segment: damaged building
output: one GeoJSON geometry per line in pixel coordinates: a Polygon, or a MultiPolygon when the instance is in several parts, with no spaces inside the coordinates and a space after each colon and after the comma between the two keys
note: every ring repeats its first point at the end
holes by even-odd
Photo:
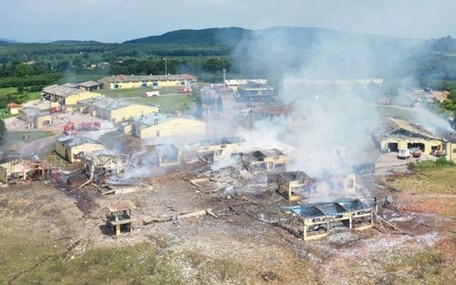
{"type": "Polygon", "coordinates": [[[305,190],[314,180],[308,175],[301,171],[292,171],[276,174],[273,181],[268,181],[268,184],[276,183],[277,187],[277,192],[282,195],[290,201],[298,201],[303,199],[302,194],[305,190]]]}
{"type": "Polygon", "coordinates": [[[132,203],[128,201],[121,202],[117,202],[113,204],[108,207],[109,213],[107,217],[107,224],[115,235],[119,235],[122,233],[126,233],[131,232],[133,227],[136,222],[136,220],[132,218],[131,212],[133,207],[132,203]]]}
{"type": "Polygon", "coordinates": [[[25,180],[30,177],[43,177],[47,171],[41,163],[23,159],[16,159],[14,160],[0,164],[0,182],[7,184],[12,180],[16,180],[18,179],[25,180]]]}
{"type": "Polygon", "coordinates": [[[443,147],[442,142],[443,139],[432,133],[419,125],[411,123],[405,120],[396,118],[390,118],[384,131],[377,134],[380,145],[380,149],[385,152],[397,152],[400,150],[415,148],[419,148],[424,153],[430,155],[436,151],[442,151],[443,147]]]}
{"type": "Polygon", "coordinates": [[[124,171],[124,166],[121,157],[106,150],[99,150],[92,152],[86,153],[80,157],[80,158],[84,165],[86,174],[88,175],[91,181],[98,181],[110,175],[118,175],[124,171]]]}
{"type": "Polygon", "coordinates": [[[279,217],[279,225],[302,237],[304,241],[319,239],[328,235],[331,231],[341,227],[356,230],[363,230],[372,228],[376,214],[376,203],[375,199],[350,199],[346,200],[340,200],[332,202],[309,204],[302,204],[294,206],[285,206],[280,208],[279,217]]]}
{"type": "Polygon", "coordinates": [[[266,150],[256,151],[249,153],[241,155],[242,160],[245,168],[249,171],[253,172],[260,171],[281,171],[285,170],[286,164],[288,161],[288,156],[281,151],[277,149],[270,149],[266,150]]]}
{"type": "Polygon", "coordinates": [[[27,107],[29,108],[24,108],[19,110],[18,115],[19,113],[18,118],[23,121],[27,124],[27,128],[36,128],[38,129],[43,127],[50,126],[52,123],[52,116],[49,111],[43,111],[37,108],[27,107]]]}
{"type": "Polygon", "coordinates": [[[72,163],[78,161],[82,155],[86,155],[93,152],[103,150],[105,149],[104,145],[92,139],[78,136],[70,135],[58,138],[55,144],[55,152],[68,161],[72,163]]]}
{"type": "Polygon", "coordinates": [[[99,97],[79,102],[80,109],[79,109],[81,113],[90,114],[95,117],[111,121],[113,123],[125,121],[132,118],[140,116],[145,116],[150,114],[159,112],[160,111],[159,107],[137,104],[133,104],[129,102],[114,99],[106,97],[99,97]]]}
{"type": "Polygon", "coordinates": [[[96,97],[103,96],[103,95],[85,90],[80,89],[78,85],[66,85],[68,86],[63,85],[59,85],[55,84],[55,85],[48,86],[44,88],[41,93],[41,99],[46,100],[53,102],[57,102],[61,105],[74,105],[81,101],[96,97]]]}
{"type": "Polygon", "coordinates": [[[402,119],[394,118],[389,118],[389,120],[382,130],[376,133],[376,138],[380,146],[381,152],[398,152],[402,150],[410,150],[417,149],[422,153],[426,155],[432,155],[438,157],[444,157],[448,160],[452,161],[456,161],[456,137],[453,132],[441,131],[432,132],[417,124],[402,119]]]}
{"type": "Polygon", "coordinates": [[[156,158],[156,162],[159,167],[165,167],[176,166],[180,164],[181,160],[181,151],[176,145],[172,144],[158,144],[160,145],[156,145],[148,146],[146,151],[154,153],[156,158]]]}

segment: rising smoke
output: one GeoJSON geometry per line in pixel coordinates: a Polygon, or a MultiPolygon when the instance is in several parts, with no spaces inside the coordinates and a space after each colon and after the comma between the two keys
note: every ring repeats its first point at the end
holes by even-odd
{"type": "MultiPolygon", "coordinates": [[[[425,43],[418,41],[354,35],[319,29],[283,28],[276,28],[257,32],[254,37],[250,37],[241,42],[233,55],[239,66],[255,76],[262,76],[272,79],[279,87],[280,100],[285,104],[293,102],[295,111],[287,118],[256,122],[254,132],[264,141],[265,136],[272,141],[277,140],[296,147],[296,155],[290,170],[302,170],[312,176],[322,176],[328,174],[338,174],[349,172],[353,165],[371,161],[378,155],[372,138],[376,131],[390,114],[376,105],[377,99],[387,94],[389,84],[394,84],[395,88],[408,91],[418,86],[409,63],[411,57],[426,51],[425,43]],[[365,81],[353,81],[359,79],[381,79],[381,84],[365,81]]],[[[417,121],[426,126],[448,127],[447,123],[433,113],[423,109],[419,111],[403,112],[399,108],[394,111],[412,121],[417,121]]]]}

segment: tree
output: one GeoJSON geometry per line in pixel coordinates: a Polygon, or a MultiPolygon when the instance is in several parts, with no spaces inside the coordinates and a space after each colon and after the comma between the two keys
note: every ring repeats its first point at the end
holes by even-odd
{"type": "Polygon", "coordinates": [[[0,119],[0,145],[2,145],[5,141],[6,134],[7,132],[6,127],[4,121],[0,119]]]}
{"type": "Polygon", "coordinates": [[[221,95],[218,95],[216,103],[216,111],[220,112],[223,111],[223,99],[221,95]]]}

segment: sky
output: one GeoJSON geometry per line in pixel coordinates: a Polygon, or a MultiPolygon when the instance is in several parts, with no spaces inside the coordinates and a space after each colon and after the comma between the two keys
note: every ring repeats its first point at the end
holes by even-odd
{"type": "Polygon", "coordinates": [[[456,0],[439,0],[435,1],[423,0],[183,0],[179,1],[137,0],[0,0],[0,37],[24,42],[62,40],[94,40],[104,42],[122,42],[127,40],[161,34],[178,29],[200,29],[218,27],[240,27],[254,30],[276,26],[317,27],[361,34],[370,34],[422,39],[437,38],[449,35],[454,36],[456,29],[454,14],[456,10],[456,0]]]}

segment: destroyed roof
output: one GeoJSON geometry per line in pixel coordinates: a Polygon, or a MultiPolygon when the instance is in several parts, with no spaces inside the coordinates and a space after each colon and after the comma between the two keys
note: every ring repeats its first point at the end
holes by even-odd
{"type": "Polygon", "coordinates": [[[17,103],[13,102],[12,103],[8,103],[7,106],[7,108],[11,109],[16,108],[20,108],[23,106],[17,103]]]}
{"type": "Polygon", "coordinates": [[[281,151],[277,149],[267,149],[269,150],[264,150],[252,152],[250,155],[254,157],[259,160],[261,160],[265,158],[266,157],[268,157],[281,156],[285,154],[281,151]]]}
{"type": "Polygon", "coordinates": [[[431,139],[441,140],[443,138],[438,135],[433,133],[421,126],[417,123],[413,123],[403,119],[395,118],[389,118],[389,122],[386,124],[386,128],[384,130],[376,132],[376,136],[381,139],[390,136],[400,136],[419,137],[431,139]]]}
{"type": "Polygon", "coordinates": [[[53,85],[43,88],[43,92],[49,94],[65,97],[78,94],[84,92],[76,88],[68,87],[61,85],[53,85]]]}
{"type": "Polygon", "coordinates": [[[199,142],[198,141],[198,146],[207,146],[218,145],[231,144],[242,143],[246,141],[243,138],[239,137],[222,137],[224,138],[212,139],[203,140],[199,142]]]}
{"type": "Polygon", "coordinates": [[[107,97],[101,96],[93,98],[86,100],[85,100],[78,102],[82,105],[87,106],[93,106],[98,108],[110,110],[114,110],[127,107],[133,105],[132,103],[107,97]]]}
{"type": "Polygon", "coordinates": [[[119,156],[115,153],[111,151],[106,149],[101,149],[103,150],[97,150],[89,153],[85,153],[84,156],[84,157],[88,159],[92,159],[96,157],[102,156],[106,156],[117,157],[119,156]]]}
{"type": "Polygon", "coordinates": [[[80,86],[88,88],[102,85],[102,83],[94,81],[85,81],[87,82],[83,82],[79,84],[80,86]]]}
{"type": "Polygon", "coordinates": [[[290,171],[288,172],[279,173],[278,175],[283,177],[284,178],[288,181],[299,180],[297,181],[302,181],[310,179],[313,179],[305,173],[301,171],[290,171]]]}
{"type": "Polygon", "coordinates": [[[69,135],[67,136],[61,137],[57,139],[58,142],[63,143],[68,147],[72,147],[88,143],[96,144],[100,144],[100,145],[102,144],[92,139],[85,137],[75,136],[69,135]]]}
{"type": "Polygon", "coordinates": [[[133,82],[154,81],[176,80],[194,80],[194,78],[190,79],[188,74],[184,74],[182,75],[129,75],[131,76],[125,75],[120,75],[109,77],[104,77],[103,79],[107,80],[109,82],[133,82]]]}
{"type": "Polygon", "coordinates": [[[130,201],[126,200],[127,201],[117,201],[107,207],[111,213],[113,213],[122,211],[132,209],[134,208],[134,206],[130,201]]]}
{"type": "Polygon", "coordinates": [[[250,83],[248,82],[252,82],[258,84],[267,84],[267,79],[227,79],[226,81],[225,79],[225,84],[228,85],[244,85],[250,83]]]}
{"type": "Polygon", "coordinates": [[[33,161],[29,160],[21,159],[16,159],[0,164],[0,166],[1,168],[8,169],[14,166],[21,165],[26,165],[28,166],[33,165],[33,161]]]}
{"type": "Polygon", "coordinates": [[[366,200],[362,201],[361,199],[352,199],[348,200],[341,200],[333,202],[318,203],[312,204],[304,204],[293,206],[287,206],[281,207],[282,210],[294,212],[297,215],[303,218],[314,218],[328,216],[333,216],[345,213],[350,211],[365,210],[371,210],[375,206],[374,201],[370,201],[366,200]]]}

